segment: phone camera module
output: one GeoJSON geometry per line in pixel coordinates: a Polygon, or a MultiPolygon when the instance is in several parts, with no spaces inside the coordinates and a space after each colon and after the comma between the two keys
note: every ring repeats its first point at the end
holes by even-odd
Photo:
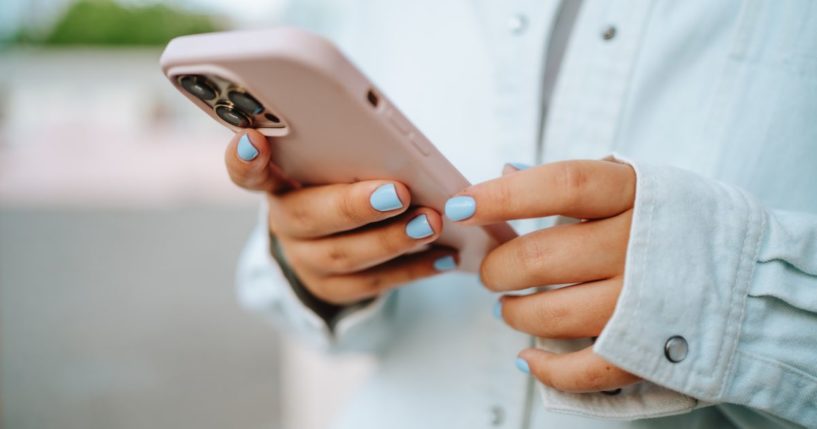
{"type": "Polygon", "coordinates": [[[209,80],[203,76],[197,75],[185,75],[179,79],[180,85],[188,92],[198,98],[205,101],[213,100],[217,95],[216,86],[209,80]]]}
{"type": "Polygon", "coordinates": [[[245,128],[249,127],[251,124],[251,119],[241,111],[228,104],[220,104],[215,106],[215,112],[221,119],[230,124],[238,127],[245,128]]]}
{"type": "Polygon", "coordinates": [[[263,112],[264,108],[261,103],[248,93],[234,90],[233,90],[228,93],[229,100],[241,111],[249,115],[257,115],[263,112]]]}

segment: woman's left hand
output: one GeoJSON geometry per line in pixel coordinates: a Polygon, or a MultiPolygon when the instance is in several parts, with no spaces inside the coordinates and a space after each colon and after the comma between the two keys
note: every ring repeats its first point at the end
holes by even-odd
{"type": "MultiPolygon", "coordinates": [[[[506,295],[500,298],[500,316],[513,328],[537,337],[559,339],[598,337],[613,313],[622,285],[635,193],[636,176],[630,165],[606,161],[567,161],[511,172],[502,177],[467,188],[446,203],[446,216],[462,224],[480,225],[515,219],[560,215],[583,219],[580,223],[550,227],[521,236],[498,247],[485,257],[481,267],[481,280],[492,291],[507,292],[548,285],[575,284],[571,286],[524,295],[506,295]]],[[[637,377],[607,362],[588,348],[573,353],[555,354],[532,348],[521,351],[517,365],[524,371],[529,372],[546,385],[566,392],[587,392],[612,390],[635,382],[637,377]]]]}

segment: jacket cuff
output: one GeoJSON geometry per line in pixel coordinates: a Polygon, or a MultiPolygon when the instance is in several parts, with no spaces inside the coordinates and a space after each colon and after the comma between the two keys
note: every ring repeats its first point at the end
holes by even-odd
{"type": "Polygon", "coordinates": [[[635,169],[637,176],[636,198],[627,255],[624,283],[615,312],[595,344],[594,351],[612,363],[649,381],[700,400],[716,402],[722,400],[736,361],[736,352],[750,285],[767,215],[761,206],[741,190],[676,168],[629,163],[635,169]]]}
{"type": "MultiPolygon", "coordinates": [[[[613,420],[631,420],[662,417],[686,413],[698,408],[713,405],[647,381],[643,381],[614,391],[590,393],[566,393],[537,382],[537,387],[545,409],[561,413],[613,420]]],[[[536,338],[536,347],[552,353],[567,353],[580,350],[591,345],[591,339],[559,340],[536,338]]]]}

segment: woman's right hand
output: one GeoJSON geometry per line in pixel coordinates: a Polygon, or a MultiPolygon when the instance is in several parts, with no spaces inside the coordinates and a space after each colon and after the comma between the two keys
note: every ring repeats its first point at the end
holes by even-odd
{"type": "Polygon", "coordinates": [[[406,186],[395,181],[375,180],[300,188],[284,176],[271,159],[270,143],[267,138],[256,131],[250,130],[234,137],[226,150],[225,159],[229,175],[233,182],[245,189],[266,192],[269,205],[268,229],[279,241],[286,261],[302,283],[316,297],[332,304],[342,305],[355,303],[410,281],[455,268],[458,258],[453,249],[428,246],[438,238],[442,230],[441,215],[429,207],[410,207],[411,195],[406,186]]]}

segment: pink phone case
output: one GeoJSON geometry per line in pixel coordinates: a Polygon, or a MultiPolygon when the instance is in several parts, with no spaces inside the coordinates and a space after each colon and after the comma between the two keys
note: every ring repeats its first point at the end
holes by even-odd
{"type": "MultiPolygon", "coordinates": [[[[273,139],[274,162],[290,177],[304,184],[313,185],[350,182],[373,179],[391,179],[407,184],[412,192],[412,204],[432,207],[442,213],[446,200],[469,185],[468,181],[332,43],[314,34],[294,28],[278,28],[268,30],[216,33],[179,37],[169,43],[160,59],[163,72],[178,89],[213,118],[237,132],[242,129],[222,121],[213,111],[213,103],[195,97],[181,87],[179,77],[185,75],[215,76],[219,86],[232,85],[253,95],[273,116],[258,116],[254,128],[273,139]]],[[[438,243],[460,249],[460,269],[477,272],[481,261],[487,251],[517,235],[506,222],[482,227],[466,227],[444,219],[443,233],[438,243]]]]}

